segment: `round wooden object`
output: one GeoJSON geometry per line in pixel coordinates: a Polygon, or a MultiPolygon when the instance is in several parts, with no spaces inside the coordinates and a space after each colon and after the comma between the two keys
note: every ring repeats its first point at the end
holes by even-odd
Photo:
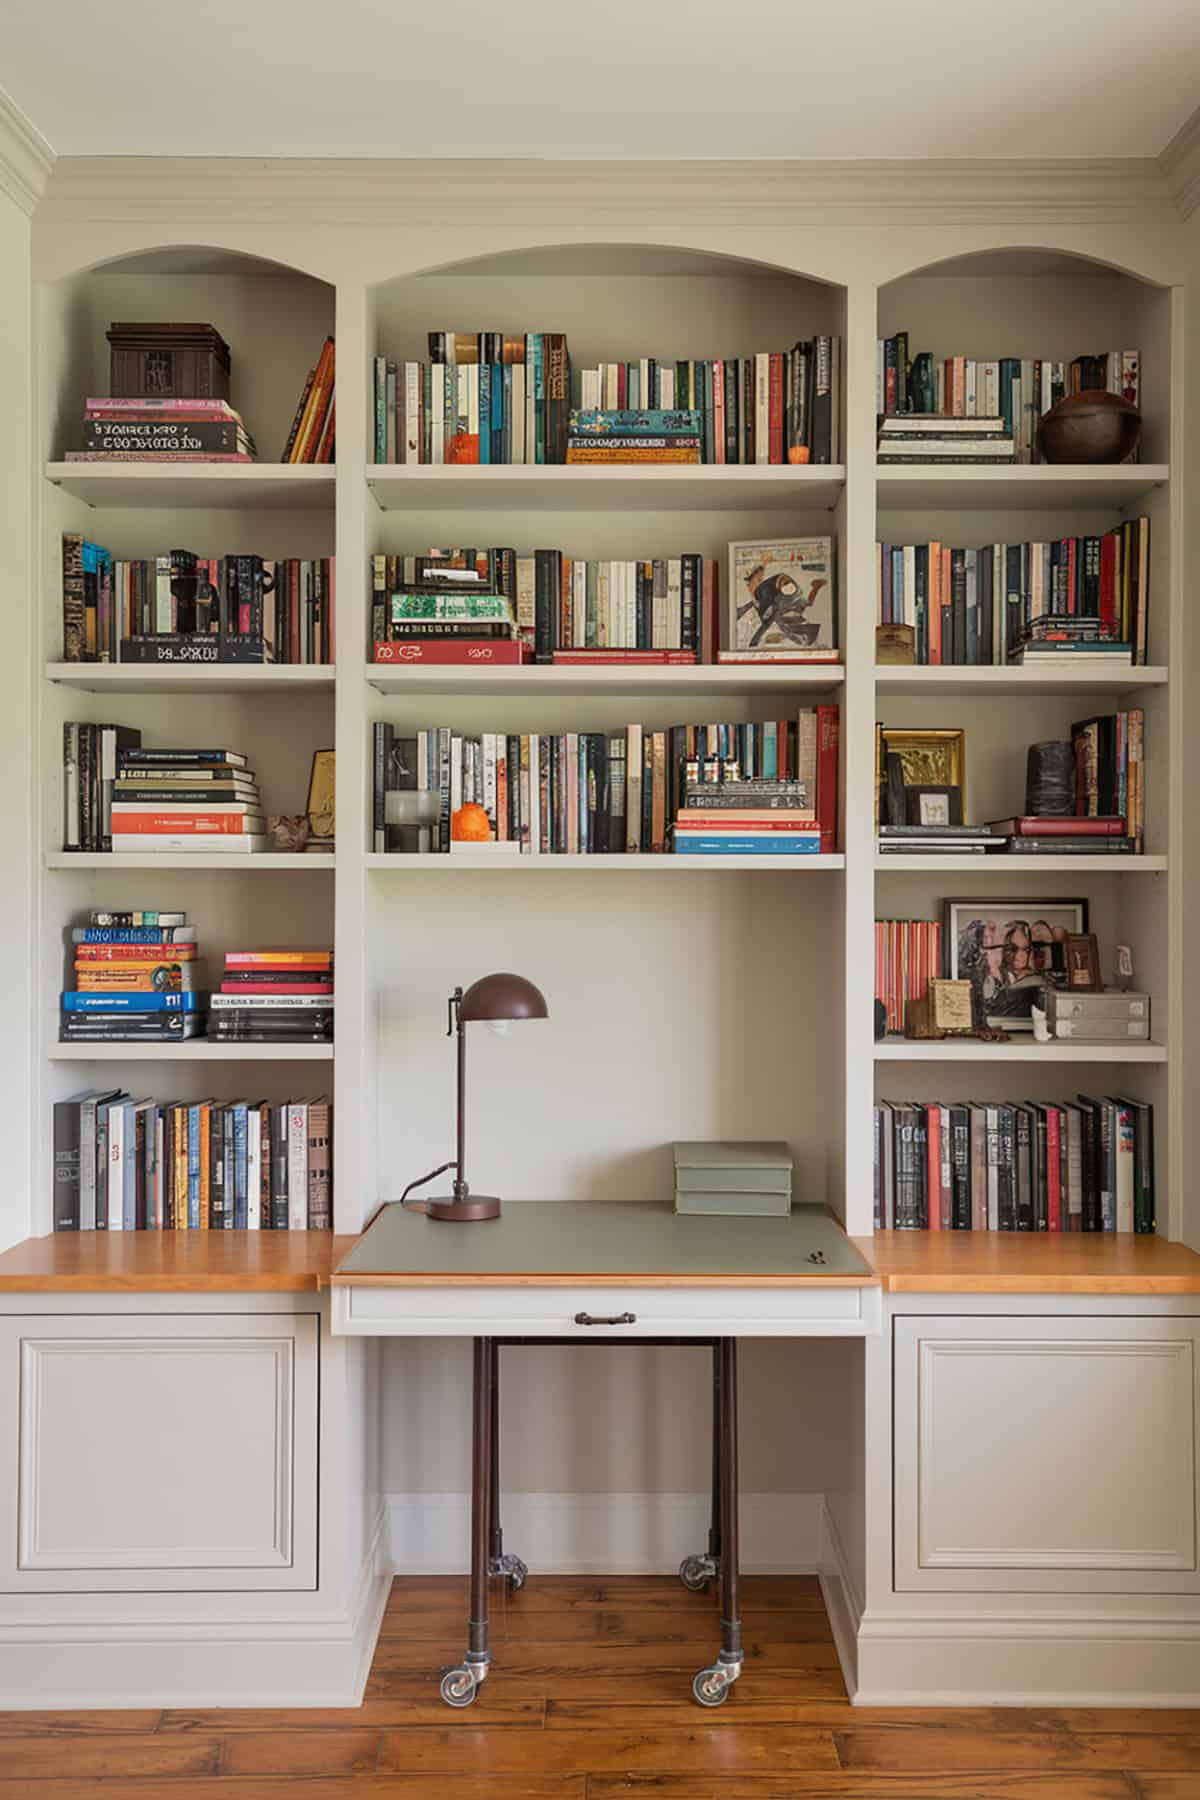
{"type": "Polygon", "coordinates": [[[1136,451],[1140,441],[1142,423],[1139,411],[1122,396],[1102,390],[1088,390],[1061,400],[1041,418],[1038,428],[1038,449],[1048,464],[1115,464],[1128,460],[1136,451]]]}

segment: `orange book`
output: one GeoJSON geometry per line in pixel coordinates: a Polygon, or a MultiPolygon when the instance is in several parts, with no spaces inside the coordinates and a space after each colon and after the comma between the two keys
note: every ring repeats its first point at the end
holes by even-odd
{"type": "Polygon", "coordinates": [[[299,967],[312,968],[329,968],[333,960],[331,951],[308,950],[304,951],[265,950],[261,951],[239,951],[227,952],[225,956],[225,968],[299,967]]]}
{"type": "Polygon", "coordinates": [[[254,834],[262,829],[262,816],[234,813],[190,811],[183,812],[171,811],[148,813],[122,813],[114,811],[112,821],[113,835],[231,835],[254,834]]]}
{"type": "Polygon", "coordinates": [[[333,386],[334,338],[327,337],[321,351],[308,400],[289,460],[294,463],[311,462],[310,445],[315,443],[325,416],[333,386]]]}

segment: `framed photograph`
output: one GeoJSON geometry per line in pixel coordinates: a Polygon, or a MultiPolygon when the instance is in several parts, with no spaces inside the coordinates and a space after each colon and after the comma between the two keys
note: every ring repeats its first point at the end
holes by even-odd
{"type": "Polygon", "coordinates": [[[939,785],[908,786],[904,787],[905,813],[904,824],[933,828],[963,825],[961,789],[957,786],[939,785]]]}
{"type": "Polygon", "coordinates": [[[836,584],[833,539],[823,538],[759,540],[729,544],[729,578],[724,636],[727,650],[732,656],[793,661],[839,661],[836,584]]]}
{"type": "Polygon", "coordinates": [[[1032,1031],[1031,1010],[1040,988],[1048,983],[1066,985],[1068,939],[1087,931],[1087,901],[1083,899],[969,899],[946,900],[943,938],[947,977],[969,981],[980,1012],[989,1028],[1016,1031],[1032,1031]]]}

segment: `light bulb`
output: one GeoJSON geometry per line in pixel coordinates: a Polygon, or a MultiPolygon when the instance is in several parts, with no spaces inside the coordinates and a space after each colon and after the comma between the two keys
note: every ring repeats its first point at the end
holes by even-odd
{"type": "Polygon", "coordinates": [[[495,1020],[488,1022],[490,1031],[499,1037],[507,1037],[510,1029],[510,1020],[495,1020]]]}

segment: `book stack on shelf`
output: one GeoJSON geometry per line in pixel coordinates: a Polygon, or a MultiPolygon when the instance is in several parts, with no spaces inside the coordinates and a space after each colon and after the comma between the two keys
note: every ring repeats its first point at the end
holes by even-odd
{"type": "Polygon", "coordinates": [[[813,797],[806,781],[752,779],[721,784],[686,781],[681,805],[670,831],[672,848],[675,855],[707,856],[738,855],[819,854],[822,849],[822,832],[816,821],[813,797]]]}
{"type": "Polygon", "coordinates": [[[1010,664],[1018,666],[1118,668],[1145,664],[1148,656],[1150,519],[1128,519],[1109,532],[1036,542],[988,544],[975,549],[938,543],[877,545],[877,616],[880,626],[909,626],[914,631],[912,661],[920,666],[1010,664]]]}
{"type": "Polygon", "coordinates": [[[309,372],[296,407],[281,459],[283,463],[304,464],[331,464],[335,459],[335,339],[329,335],[324,341],[317,363],[309,372]]]}
{"type": "MultiPolygon", "coordinates": [[[[802,817],[790,823],[795,837],[819,840],[780,848],[836,850],[839,735],[839,708],[825,705],[801,710],[795,719],[749,724],[688,725],[657,729],[636,724],[605,732],[462,735],[448,728],[428,728],[404,737],[385,721],[373,727],[374,806],[373,849],[382,853],[405,848],[404,833],[388,826],[389,794],[436,794],[436,825],[430,830],[430,852],[449,853],[452,819],[464,805],[483,809],[487,843],[516,843],[523,854],[665,853],[672,848],[672,829],[690,797],[722,807],[722,797],[735,799],[735,809],[762,810],[766,798],[783,797],[802,817]]],[[[766,832],[754,832],[756,850],[766,832]]]]}
{"type": "Polygon", "coordinates": [[[882,1102],[874,1108],[875,1229],[1154,1233],[1155,1227],[1153,1108],[1148,1103],[1120,1098],[1079,1097],[1072,1103],[1031,1101],[1015,1104],[933,1102],[917,1103],[882,1102]]]}
{"type": "Polygon", "coordinates": [[[332,950],[231,951],[226,954],[220,990],[210,996],[209,1038],[223,1043],[332,1043],[334,1030],[334,986],[332,950]]]}
{"type": "Polygon", "coordinates": [[[126,462],[248,464],[256,460],[257,448],[240,415],[223,399],[133,399],[89,397],[86,403],[83,449],[65,453],[67,462],[126,462]]]}
{"type": "Polygon", "coordinates": [[[141,561],[114,559],[110,551],[77,533],[62,534],[63,661],[135,664],[277,663],[326,665],[334,660],[334,558],[273,560],[239,553],[211,559],[180,548],[141,561]]]}
{"type": "Polygon", "coordinates": [[[942,926],[940,921],[924,919],[881,919],[875,921],[875,995],[886,1011],[886,1030],[894,1035],[904,1034],[908,1005],[924,997],[928,981],[942,974],[942,926]]]}
{"type": "MultiPolygon", "coordinates": [[[[1016,462],[1027,464],[1040,461],[1036,440],[1038,420],[1065,396],[1099,388],[1121,395],[1135,407],[1139,405],[1140,355],[1135,349],[1080,356],[1069,362],[1048,358],[976,359],[958,355],[938,359],[928,350],[909,358],[909,333],[905,331],[876,341],[876,411],[882,421],[901,418],[900,435],[912,428],[912,419],[934,414],[939,430],[950,420],[963,420],[966,433],[984,423],[998,425],[1013,442],[1016,462]]],[[[921,446],[912,443],[906,451],[886,460],[930,460],[915,454],[921,446]]],[[[969,456],[956,457],[948,452],[945,460],[976,460],[969,456]]]]}
{"type": "Polygon", "coordinates": [[[698,412],[673,410],[626,410],[573,409],[570,414],[566,461],[568,465],[585,466],[700,465],[704,446],[702,415],[698,412]]]}
{"type": "Polygon", "coordinates": [[[1016,451],[1016,443],[1002,416],[981,416],[964,419],[938,413],[926,414],[909,413],[880,418],[878,426],[877,461],[881,466],[928,465],[1000,465],[1013,463],[1016,451]]]}
{"type": "MultiPolygon", "coordinates": [[[[790,351],[762,352],[734,359],[661,361],[647,357],[580,370],[573,383],[566,337],[558,332],[507,336],[497,333],[430,332],[428,364],[376,357],[374,378],[375,458],[376,463],[550,465],[567,462],[572,403],[577,414],[696,414],[699,460],[707,464],[777,465],[793,463],[832,464],[841,458],[841,339],[827,334],[796,343],[790,351]]],[[[636,441],[627,460],[641,461],[636,441]]],[[[624,429],[616,435],[637,438],[639,433],[624,429]]]]}
{"type": "Polygon", "coordinates": [[[92,911],[86,924],[70,929],[72,968],[61,998],[60,1037],[61,1042],[175,1043],[203,1036],[208,997],[197,981],[197,932],[183,912],[131,911],[92,911]]]}
{"type": "Polygon", "coordinates": [[[267,848],[266,821],[255,777],[242,753],[228,749],[144,749],[139,746],[117,749],[116,778],[112,786],[111,849],[117,853],[198,852],[215,849],[221,852],[257,853],[267,848]]]}
{"type": "Polygon", "coordinates": [[[738,1217],[787,1216],[791,1212],[793,1161],[787,1143],[734,1141],[730,1142],[677,1142],[673,1147],[675,1187],[674,1211],[683,1215],[720,1215],[738,1217]]]}
{"type": "Polygon", "coordinates": [[[330,1230],[332,1226],[332,1104],[324,1097],[303,1101],[158,1102],[115,1090],[92,1090],[53,1105],[54,1231],[105,1230],[330,1230]]]}

